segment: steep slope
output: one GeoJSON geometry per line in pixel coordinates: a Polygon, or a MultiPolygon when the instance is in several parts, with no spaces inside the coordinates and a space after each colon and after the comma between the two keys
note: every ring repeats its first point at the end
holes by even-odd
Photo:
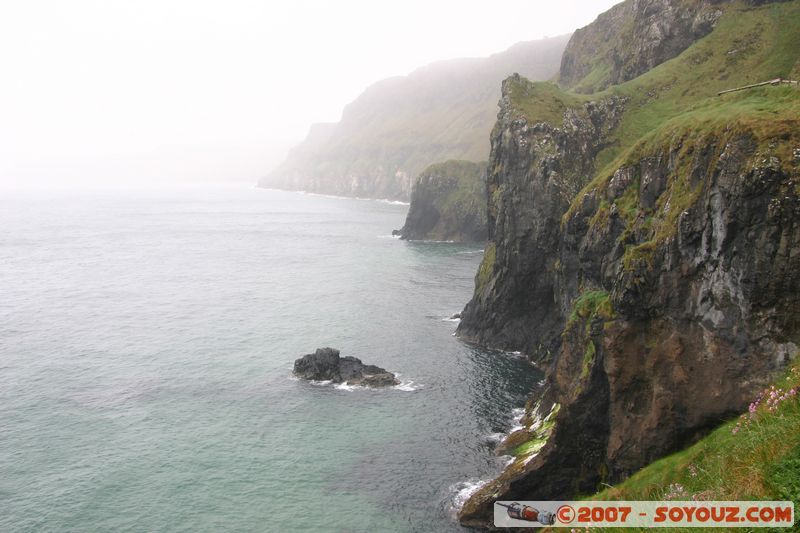
{"type": "Polygon", "coordinates": [[[430,164],[451,159],[482,161],[488,157],[489,149],[487,138],[495,120],[500,80],[516,71],[538,80],[550,79],[557,73],[562,53],[569,36],[553,38],[516,44],[507,51],[486,58],[462,59],[434,63],[403,77],[390,78],[376,83],[345,108],[340,123],[314,126],[306,141],[294,149],[282,165],[260,181],[261,186],[340,195],[409,200],[413,179],[430,164]]]}
{"type": "MultiPolygon", "coordinates": [[[[490,242],[476,280],[476,293],[464,311],[459,335],[491,347],[524,351],[549,368],[544,396],[528,406],[522,428],[503,447],[514,447],[517,458],[500,477],[473,495],[460,514],[464,524],[487,525],[493,499],[555,499],[594,492],[600,484],[621,480],[646,464],[685,445],[746,406],[748,401],[797,350],[800,326],[800,90],[782,85],[716,96],[717,91],[790,74],[800,58],[800,1],[778,3],[716,2],[719,14],[713,31],[661,65],[657,49],[636,41],[624,45],[656,54],[639,60],[655,67],[639,77],[591,95],[566,92],[553,85],[511,77],[504,82],[499,119],[493,131],[488,180],[490,242]]],[[[628,0],[622,8],[641,11],[633,19],[641,19],[655,2],[628,0]]],[[[589,31],[629,41],[639,34],[590,27],[589,31]]],[[[694,18],[675,15],[668,25],[692,24],[694,18]]],[[[681,0],[674,0],[665,13],[680,14],[681,0]]]]}
{"type": "Polygon", "coordinates": [[[797,397],[800,386],[800,365],[796,361],[785,375],[753,397],[746,413],[724,424],[709,435],[686,449],[659,460],[641,470],[619,485],[605,489],[591,498],[600,500],[654,500],[668,498],[675,500],[792,500],[796,510],[800,504],[800,402],[797,397]]]}
{"type": "Polygon", "coordinates": [[[407,240],[428,240],[462,242],[484,242],[487,236],[486,197],[486,189],[484,179],[486,163],[476,163],[454,160],[432,165],[421,173],[414,185],[408,214],[403,229],[394,232],[407,240]]]}
{"type": "Polygon", "coordinates": [[[559,80],[562,85],[584,93],[602,90],[612,85],[628,81],[648,71],[659,64],[678,55],[700,38],[711,32],[722,14],[719,4],[725,0],[641,0],[637,2],[622,2],[599,16],[596,22],[575,32],[562,59],[559,80]]]}

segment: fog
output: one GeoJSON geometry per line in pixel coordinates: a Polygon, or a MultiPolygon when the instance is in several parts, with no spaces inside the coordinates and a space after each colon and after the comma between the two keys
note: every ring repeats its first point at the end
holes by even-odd
{"type": "Polygon", "coordinates": [[[135,1],[31,1],[3,2],[0,8],[0,186],[50,186],[155,184],[233,181],[253,183],[280,161],[288,148],[303,138],[312,122],[339,120],[343,106],[376,80],[407,73],[430,62],[447,58],[487,56],[517,42],[566,33],[585,25],[616,2],[612,0],[521,1],[407,0],[400,2],[294,0],[290,2],[181,0],[135,1]]]}

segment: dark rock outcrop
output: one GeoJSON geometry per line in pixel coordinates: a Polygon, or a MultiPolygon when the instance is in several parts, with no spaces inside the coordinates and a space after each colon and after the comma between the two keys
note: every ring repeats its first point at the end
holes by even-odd
{"type": "Polygon", "coordinates": [[[486,189],[484,179],[486,163],[474,163],[466,161],[449,161],[429,166],[417,179],[411,198],[411,202],[405,223],[402,229],[393,231],[404,239],[464,242],[483,242],[487,239],[486,189]]]}
{"type": "Polygon", "coordinates": [[[550,304],[532,306],[530,302],[554,302],[555,258],[553,254],[561,238],[560,219],[571,201],[595,170],[594,157],[606,144],[609,134],[617,124],[624,108],[624,98],[611,97],[565,111],[562,126],[540,121],[532,123],[518,113],[510,94],[536,90],[534,84],[516,75],[504,81],[498,122],[491,139],[493,149],[487,179],[489,203],[489,240],[476,281],[475,294],[463,312],[459,333],[464,338],[497,349],[520,350],[529,353],[556,349],[547,340],[557,338],[563,326],[559,313],[553,313],[550,304]]]}
{"type": "MultiPolygon", "coordinates": [[[[464,338],[494,348],[522,351],[548,369],[544,393],[527,404],[521,430],[512,434],[500,448],[515,450],[516,458],[498,478],[473,494],[459,516],[465,525],[488,526],[494,500],[553,500],[593,493],[604,483],[617,483],[645,465],[692,442],[729,417],[744,410],[752,398],[798,351],[800,340],[800,192],[800,122],[796,91],[768,88],[752,97],[769,103],[773,112],[743,110],[748,95],[717,99],[715,91],[750,78],[730,52],[735,35],[714,33],[669,66],[669,85],[653,75],[653,86],[631,84],[585,99],[516,77],[506,79],[488,167],[489,239],[472,299],[466,307],[457,333],[464,338]],[[672,115],[651,119],[666,102],[675,106],[672,115]],[[642,128],[638,120],[650,125],[638,138],[624,128],[642,128]]],[[[776,29],[765,24],[764,9],[777,21],[784,12],[800,18],[800,6],[796,3],[737,9],[729,14],[757,42],[749,68],[778,53],[768,46],[776,29]]],[[[787,73],[796,60],[794,55],[783,62],[787,73]]],[[[672,9],[681,9],[687,3],[671,0],[672,9]]],[[[629,2],[645,10],[652,2],[629,2]]]]}
{"type": "Polygon", "coordinates": [[[303,379],[319,381],[331,381],[335,383],[345,383],[349,385],[359,385],[371,387],[378,387],[391,386],[400,384],[393,373],[374,365],[364,365],[360,359],[351,356],[341,357],[339,350],[328,348],[319,348],[312,354],[307,354],[295,361],[293,371],[295,375],[303,379]]]}

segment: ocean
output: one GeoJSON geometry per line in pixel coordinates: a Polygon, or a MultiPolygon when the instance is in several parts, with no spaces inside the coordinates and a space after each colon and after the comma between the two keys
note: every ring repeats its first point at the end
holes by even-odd
{"type": "Polygon", "coordinates": [[[390,231],[402,226],[408,206],[372,200],[342,199],[235,186],[151,189],[0,191],[0,531],[131,531],[432,532],[467,531],[454,520],[454,508],[476,484],[498,473],[507,459],[493,453],[498,437],[516,424],[515,415],[543,376],[517,355],[483,350],[453,337],[457,323],[449,318],[470,299],[482,246],[400,241],[390,231]],[[324,345],[400,374],[402,385],[386,390],[371,390],[310,383],[291,377],[293,360],[324,345]]]}

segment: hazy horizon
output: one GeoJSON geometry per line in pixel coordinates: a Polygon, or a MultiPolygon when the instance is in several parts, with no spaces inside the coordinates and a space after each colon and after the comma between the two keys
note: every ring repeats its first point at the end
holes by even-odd
{"type": "Polygon", "coordinates": [[[466,57],[487,57],[520,42],[565,34],[586,25],[617,1],[613,0],[568,0],[555,6],[517,0],[506,0],[492,4],[447,0],[430,5],[418,0],[394,4],[363,3],[352,0],[334,3],[308,0],[282,6],[255,2],[106,2],[85,0],[77,2],[34,1],[0,7],[0,60],[7,82],[0,87],[0,186],[63,186],[216,182],[227,181],[253,183],[281,161],[289,148],[302,140],[313,122],[337,122],[344,107],[372,83],[393,76],[400,76],[437,61],[466,57]]]}

